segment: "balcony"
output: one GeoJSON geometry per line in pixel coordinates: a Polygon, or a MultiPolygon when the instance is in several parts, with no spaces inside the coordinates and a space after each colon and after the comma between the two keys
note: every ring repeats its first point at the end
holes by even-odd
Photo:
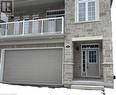
{"type": "Polygon", "coordinates": [[[41,36],[46,35],[59,35],[64,34],[64,17],[57,17],[53,18],[49,18],[41,19],[34,20],[20,21],[14,22],[0,23],[0,38],[15,37],[21,37],[19,36],[23,37],[22,36],[24,37],[29,36],[29,37],[33,36],[37,36],[37,35],[41,36]]]}

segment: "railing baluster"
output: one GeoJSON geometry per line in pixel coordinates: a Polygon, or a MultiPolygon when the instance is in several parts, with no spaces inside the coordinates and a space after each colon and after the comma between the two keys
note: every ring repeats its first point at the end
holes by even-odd
{"type": "Polygon", "coordinates": [[[25,22],[23,20],[23,30],[22,34],[24,37],[25,31],[24,30],[25,26],[25,22]]]}
{"type": "Polygon", "coordinates": [[[62,17],[62,35],[64,32],[64,17],[62,17]]]}
{"type": "Polygon", "coordinates": [[[43,28],[44,24],[43,26],[44,23],[42,19],[41,22],[42,20],[41,24],[42,22],[41,27],[41,34],[43,34],[43,28]]]}
{"type": "Polygon", "coordinates": [[[5,36],[9,35],[8,34],[8,23],[6,23],[6,25],[5,36]]]}

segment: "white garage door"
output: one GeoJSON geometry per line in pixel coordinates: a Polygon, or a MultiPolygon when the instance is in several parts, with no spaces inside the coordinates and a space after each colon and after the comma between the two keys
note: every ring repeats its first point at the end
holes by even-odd
{"type": "Polygon", "coordinates": [[[49,85],[56,84],[62,84],[62,59],[62,48],[54,48],[50,49],[22,49],[8,50],[4,50],[4,60],[3,77],[3,82],[9,83],[13,83],[30,84],[44,84],[46,85],[51,84],[49,85]]]}

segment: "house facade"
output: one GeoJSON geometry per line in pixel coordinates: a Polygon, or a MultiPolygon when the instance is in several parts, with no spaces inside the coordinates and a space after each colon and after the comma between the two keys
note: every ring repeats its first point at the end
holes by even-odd
{"type": "Polygon", "coordinates": [[[34,1],[26,0],[22,1],[18,0],[14,0],[14,12],[10,16],[8,13],[9,22],[0,23],[0,38],[1,60],[1,69],[0,71],[1,75],[0,80],[4,83],[20,84],[43,85],[61,85],[67,87],[75,88],[81,85],[82,86],[86,85],[91,86],[98,86],[109,87],[113,88],[113,66],[112,43],[112,37],[111,8],[111,4],[112,0],[52,0],[32,0],[34,1]]]}

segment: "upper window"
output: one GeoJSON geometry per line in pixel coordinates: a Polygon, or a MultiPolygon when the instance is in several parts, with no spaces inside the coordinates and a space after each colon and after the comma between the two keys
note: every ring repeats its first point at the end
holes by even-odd
{"type": "Polygon", "coordinates": [[[1,1],[1,12],[5,12],[6,13],[7,12],[8,13],[12,12],[12,1],[1,1]]]}
{"type": "Polygon", "coordinates": [[[99,15],[97,14],[99,13],[98,10],[98,1],[100,0],[76,0],[76,16],[75,14],[76,18],[76,22],[90,21],[94,21],[98,19],[99,15]]]}

